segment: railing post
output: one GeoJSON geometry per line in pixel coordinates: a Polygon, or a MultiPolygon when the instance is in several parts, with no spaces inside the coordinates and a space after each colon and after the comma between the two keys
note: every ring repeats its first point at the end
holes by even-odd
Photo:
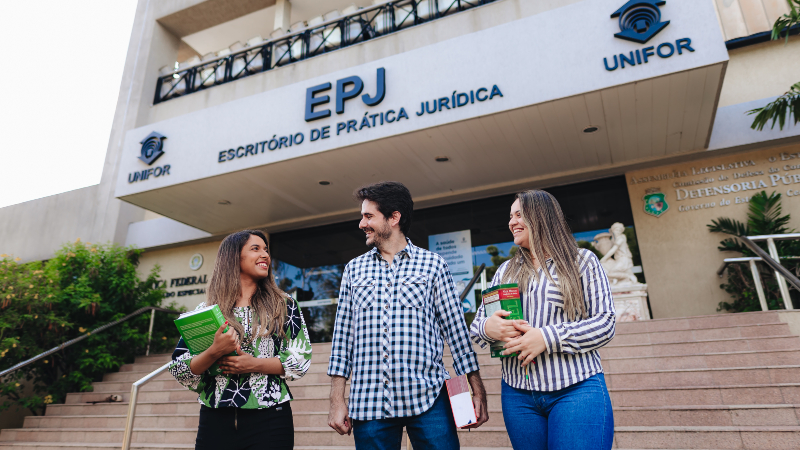
{"type": "MultiPolygon", "coordinates": [[[[792,302],[787,283],[784,277],[777,271],[775,272],[776,277],[786,310],[793,310],[792,302]]],[[[768,250],[773,260],[780,264],[780,260],[776,246],[773,238],[769,237],[767,240],[768,250]]]]}
{"type": "Polygon", "coordinates": [[[128,415],[127,416],[125,429],[123,437],[122,450],[129,450],[131,446],[131,441],[137,403],[138,391],[138,387],[137,383],[133,383],[131,390],[131,395],[129,401],[128,415]]]}
{"type": "Polygon", "coordinates": [[[152,335],[154,324],[154,317],[156,312],[154,308],[151,311],[151,316],[149,325],[148,338],[147,343],[146,352],[145,356],[149,356],[150,347],[152,339],[152,335]]]}
{"type": "Polygon", "coordinates": [[[159,76],[157,80],[157,82],[155,94],[153,104],[158,104],[161,100],[161,92],[163,84],[163,77],[159,76]]]}
{"type": "Polygon", "coordinates": [[[768,307],[763,289],[762,283],[755,260],[750,260],[749,263],[757,293],[760,305],[761,305],[762,311],[768,311],[768,307]]]}

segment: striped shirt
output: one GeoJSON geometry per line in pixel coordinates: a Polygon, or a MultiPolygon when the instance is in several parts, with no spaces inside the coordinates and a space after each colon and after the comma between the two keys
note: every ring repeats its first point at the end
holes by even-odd
{"type": "Polygon", "coordinates": [[[416,247],[409,240],[407,246],[387,264],[376,248],[351,261],[345,268],[341,284],[328,371],[329,376],[352,377],[349,400],[349,417],[364,420],[416,416],[430,409],[449,376],[443,362],[444,340],[449,344],[456,375],[479,371],[477,356],[472,347],[458,294],[446,262],[438,254],[416,247]]]}
{"type": "MultiPolygon", "coordinates": [[[[532,327],[541,329],[547,349],[529,365],[530,369],[524,368],[516,357],[502,358],[502,378],[511,387],[535,391],[556,391],[577,383],[603,371],[598,350],[613,338],[615,331],[615,311],[607,276],[596,256],[589,250],[579,249],[578,263],[584,296],[584,302],[588,316],[586,319],[569,322],[563,308],[563,297],[557,286],[553,286],[540,268],[538,283],[534,277],[526,290],[520,289],[524,317],[532,327]]],[[[485,334],[486,317],[483,304],[478,310],[471,327],[472,340],[483,348],[494,341],[485,334]]],[[[497,271],[492,281],[492,287],[499,284],[510,262],[505,262],[497,271]]],[[[548,258],[546,265],[554,280],[558,282],[554,263],[548,258]]]]}

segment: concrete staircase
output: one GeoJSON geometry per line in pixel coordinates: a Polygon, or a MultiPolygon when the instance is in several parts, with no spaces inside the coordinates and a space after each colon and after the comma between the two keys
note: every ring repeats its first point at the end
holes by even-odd
{"type": "MultiPolygon", "coordinates": [[[[618,324],[615,340],[601,351],[615,414],[615,446],[620,449],[800,449],[800,339],[785,320],[800,327],[800,312],[769,312],[721,315],[618,324]]],[[[69,394],[65,404],[48,405],[46,416],[26,418],[22,429],[8,429],[0,431],[0,449],[27,449],[48,450],[71,448],[120,449],[131,384],[168,360],[168,355],[141,357],[94,384],[94,392],[69,394]],[[89,404],[111,394],[121,394],[124,402],[89,404]]],[[[194,447],[199,408],[195,394],[181,387],[167,374],[163,374],[140,391],[132,448],[165,449],[194,447]]],[[[340,436],[327,427],[329,381],[326,372],[330,344],[315,344],[312,368],[303,379],[289,385],[295,398],[292,404],[296,434],[296,448],[326,450],[354,448],[352,437],[340,436]]],[[[500,365],[485,353],[480,353],[481,370],[489,396],[490,421],[478,430],[458,432],[464,449],[511,449],[503,421],[500,398],[500,365]]]]}

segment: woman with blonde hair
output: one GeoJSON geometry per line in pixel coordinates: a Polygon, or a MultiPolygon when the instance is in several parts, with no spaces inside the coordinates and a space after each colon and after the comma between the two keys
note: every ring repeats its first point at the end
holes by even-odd
{"type": "Polygon", "coordinates": [[[292,398],[285,380],[295,380],[303,376],[310,366],[311,348],[303,318],[296,302],[276,286],[271,267],[271,260],[266,236],[261,231],[245,230],[230,235],[221,242],[208,291],[208,302],[199,304],[197,309],[217,304],[227,321],[215,334],[213,343],[205,352],[192,356],[181,338],[173,354],[170,372],[182,385],[198,393],[201,406],[196,449],[292,449],[294,441],[293,417],[289,403],[292,398]],[[217,362],[223,374],[213,376],[209,370],[217,362]]]}
{"type": "Polygon", "coordinates": [[[530,190],[518,194],[511,208],[509,228],[519,249],[514,257],[500,266],[492,281],[492,285],[515,283],[519,285],[525,320],[505,320],[509,312],[500,311],[486,318],[484,307],[480,307],[471,326],[473,341],[483,347],[498,341],[506,341],[504,355],[519,355],[502,359],[502,406],[505,424],[514,450],[598,450],[611,449],[613,441],[613,413],[598,350],[613,338],[615,330],[615,313],[607,276],[596,256],[589,250],[579,249],[556,199],[546,191],[530,190]]]}

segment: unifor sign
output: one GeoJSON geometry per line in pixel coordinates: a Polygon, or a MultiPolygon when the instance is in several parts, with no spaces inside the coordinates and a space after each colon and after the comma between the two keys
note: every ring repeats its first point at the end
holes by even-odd
{"type": "MultiPolygon", "coordinates": [[[[165,153],[163,147],[163,141],[167,137],[154,131],[152,132],[140,142],[141,146],[140,156],[137,158],[147,165],[150,166],[165,153]]],[[[130,173],[127,178],[129,183],[147,180],[151,177],[158,177],[170,174],[170,165],[159,166],[130,173]]]]}
{"type": "MultiPolygon", "coordinates": [[[[613,35],[617,38],[644,45],[669,25],[671,21],[662,21],[660,6],[666,5],[666,0],[630,0],[611,15],[611,18],[619,18],[620,32],[613,35]]],[[[672,42],[664,42],[657,45],[653,45],[604,58],[604,66],[607,71],[613,71],[626,68],[649,63],[657,57],[661,59],[666,59],[676,55],[682,55],[686,52],[694,52],[691,38],[682,38],[672,42]]]]}

